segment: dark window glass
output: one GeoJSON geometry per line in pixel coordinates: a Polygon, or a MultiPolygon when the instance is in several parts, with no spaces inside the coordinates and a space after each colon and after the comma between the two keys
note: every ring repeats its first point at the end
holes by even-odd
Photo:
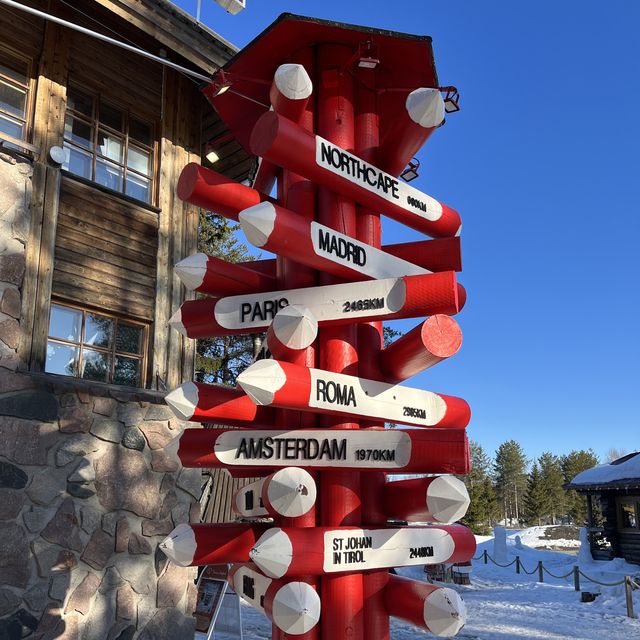
{"type": "Polygon", "coordinates": [[[0,79],[0,108],[6,113],[21,117],[25,115],[27,93],[26,89],[12,85],[7,82],[0,79]]]}
{"type": "Polygon", "coordinates": [[[152,137],[152,130],[149,124],[143,122],[133,117],[130,119],[129,132],[130,138],[147,146],[152,146],[153,142],[152,137]]]}
{"type": "Polygon", "coordinates": [[[135,354],[140,354],[142,350],[143,329],[139,326],[126,324],[122,322],[118,324],[118,328],[116,340],[116,351],[135,354]]]}
{"type": "Polygon", "coordinates": [[[141,360],[136,358],[130,358],[122,356],[116,356],[114,376],[114,383],[130,386],[140,386],[140,368],[141,360]]]}
{"type": "MultiPolygon", "coordinates": [[[[18,59],[0,61],[0,133],[18,139],[26,139],[28,131],[27,122],[27,114],[29,99],[30,82],[29,75],[29,66],[26,61],[18,59]]],[[[19,149],[20,147],[8,142],[3,143],[10,148],[19,149]]]]}
{"type": "Polygon", "coordinates": [[[93,98],[74,87],[68,87],[67,104],[67,108],[77,112],[89,118],[93,118],[93,98]]]}
{"type": "Polygon", "coordinates": [[[92,126],[67,114],[65,121],[65,139],[89,149],[93,149],[93,131],[92,126]]]}
{"type": "Polygon", "coordinates": [[[84,343],[90,345],[98,347],[111,348],[112,344],[114,327],[114,320],[111,318],[86,312],[85,322],[84,343]]]}
{"type": "Polygon", "coordinates": [[[102,101],[100,103],[100,122],[109,127],[118,131],[123,131],[124,115],[122,111],[102,101]]]}
{"type": "Polygon", "coordinates": [[[638,528],[638,523],[636,507],[636,502],[625,502],[621,504],[622,526],[624,528],[638,528]]]}
{"type": "Polygon", "coordinates": [[[111,367],[110,354],[88,348],[84,348],[82,358],[82,373],[81,377],[85,379],[97,381],[108,382],[111,367]]]}

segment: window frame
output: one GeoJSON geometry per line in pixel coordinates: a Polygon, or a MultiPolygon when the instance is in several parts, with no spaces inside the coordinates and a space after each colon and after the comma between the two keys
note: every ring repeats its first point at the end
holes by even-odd
{"type": "Polygon", "coordinates": [[[617,523],[619,532],[636,534],[640,535],[640,496],[631,495],[629,496],[617,496],[616,501],[617,523]],[[636,527],[627,527],[623,525],[623,516],[622,505],[627,503],[631,503],[635,506],[636,527]]]}
{"type": "Polygon", "coordinates": [[[62,300],[52,299],[50,304],[47,331],[46,348],[50,342],[80,349],[79,350],[77,364],[77,369],[74,375],[60,374],[46,371],[46,352],[44,366],[45,373],[52,375],[59,375],[81,381],[94,383],[115,385],[124,389],[129,388],[146,388],[149,359],[148,355],[150,330],[150,324],[144,322],[75,303],[70,303],[62,300]],[[50,332],[51,324],[51,312],[53,305],[82,312],[82,317],[79,340],[73,341],[51,336],[50,332]],[[113,336],[113,343],[110,348],[91,345],[84,342],[85,335],[86,313],[107,317],[115,321],[113,336]],[[108,354],[111,358],[111,364],[108,379],[104,381],[81,377],[84,349],[87,348],[102,353],[108,354]],[[116,336],[119,322],[140,327],[142,331],[142,341],[140,353],[133,353],[116,350],[116,336]],[[139,385],[135,386],[118,383],[114,379],[116,359],[119,356],[140,360],[140,378],[139,385]]]}
{"type": "Polygon", "coordinates": [[[63,134],[63,148],[70,147],[91,156],[91,176],[87,177],[74,172],[69,169],[64,169],[66,175],[72,176],[106,190],[111,193],[123,196],[140,205],[153,208],[157,206],[159,174],[158,141],[158,126],[157,122],[135,112],[102,93],[88,88],[74,81],[68,83],[68,92],[74,89],[92,99],[92,112],[90,117],[70,107],[67,101],[64,118],[66,127],[67,116],[89,127],[91,131],[91,148],[85,147],[68,138],[63,134]],[[130,142],[130,126],[132,118],[149,126],[151,146],[132,138],[133,145],[149,153],[151,168],[150,173],[144,174],[128,166],[130,142]],[[97,181],[97,167],[99,160],[117,166],[121,173],[121,189],[117,190],[97,181]],[[99,137],[101,131],[122,140],[122,161],[117,161],[99,152],[99,137]],[[143,200],[126,192],[127,178],[129,174],[149,181],[149,200],[143,200]],[[100,107],[102,103],[123,113],[123,126],[121,131],[100,122],[100,107]]]}
{"type": "Polygon", "coordinates": [[[17,117],[0,109],[0,113],[4,115],[24,123],[23,138],[16,138],[0,131],[0,149],[8,149],[33,152],[38,151],[31,143],[34,126],[34,117],[36,80],[34,76],[34,63],[32,58],[3,44],[0,44],[0,64],[10,67],[12,61],[24,64],[26,68],[26,81],[23,86],[13,78],[6,77],[0,70],[0,80],[24,89],[26,93],[24,117],[17,117]]]}

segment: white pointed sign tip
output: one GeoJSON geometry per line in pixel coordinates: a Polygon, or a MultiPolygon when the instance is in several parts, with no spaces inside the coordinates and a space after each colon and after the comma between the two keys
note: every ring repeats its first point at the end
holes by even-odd
{"type": "Polygon", "coordinates": [[[273,621],[278,628],[286,633],[293,635],[298,635],[306,633],[314,627],[320,619],[321,609],[320,597],[313,587],[306,583],[297,581],[288,583],[279,589],[274,598],[272,608],[273,621]]]}
{"type": "Polygon", "coordinates": [[[188,381],[165,396],[165,402],[173,410],[177,417],[186,420],[191,420],[199,400],[198,389],[195,383],[188,381]]]}
{"type": "Polygon", "coordinates": [[[276,512],[282,516],[291,518],[303,516],[312,508],[316,501],[317,491],[315,482],[308,472],[298,467],[288,467],[278,471],[272,475],[267,491],[268,501],[276,512]]]}
{"type": "Polygon", "coordinates": [[[283,64],[275,71],[274,80],[277,88],[284,97],[293,100],[302,100],[307,98],[311,95],[313,88],[312,82],[304,66],[297,64],[283,64]]]}
{"type": "Polygon", "coordinates": [[[267,243],[275,225],[276,214],[274,206],[268,202],[263,202],[243,210],[237,215],[242,229],[250,243],[257,247],[262,247],[267,243]]]}
{"type": "Polygon", "coordinates": [[[286,377],[278,362],[271,360],[260,360],[251,365],[242,373],[237,378],[237,383],[256,405],[270,405],[273,401],[276,392],[286,384],[286,377]]]}
{"type": "Polygon", "coordinates": [[[187,289],[194,290],[201,286],[206,272],[207,260],[207,255],[203,253],[197,253],[183,259],[175,265],[174,270],[187,289]]]}
{"type": "Polygon", "coordinates": [[[427,490],[427,507],[436,522],[445,523],[455,522],[464,516],[470,503],[470,500],[466,486],[461,480],[453,476],[447,475],[443,475],[438,477],[431,482],[427,490]]]}
{"type": "Polygon", "coordinates": [[[438,637],[454,637],[464,625],[466,621],[467,614],[464,602],[458,593],[452,589],[446,587],[442,587],[430,594],[424,601],[423,613],[425,623],[431,632],[438,637]]]}
{"type": "Polygon", "coordinates": [[[275,317],[273,323],[273,329],[275,334],[281,343],[292,349],[300,350],[308,347],[316,340],[318,329],[318,324],[316,319],[308,308],[302,305],[289,305],[278,312],[275,317]]]}
{"type": "Polygon", "coordinates": [[[411,119],[416,123],[425,128],[432,128],[441,124],[444,119],[445,113],[444,103],[440,90],[433,88],[419,88],[409,94],[406,101],[406,109],[411,119]]]}
{"type": "Polygon", "coordinates": [[[279,578],[285,575],[292,561],[293,555],[293,551],[292,544],[287,534],[279,528],[271,528],[261,536],[249,553],[250,558],[262,571],[266,575],[273,578],[279,578]]]}
{"type": "Polygon", "coordinates": [[[168,323],[173,329],[177,331],[183,335],[188,337],[187,335],[187,331],[182,321],[182,314],[181,309],[178,309],[171,317],[168,322],[168,323]]]}
{"type": "Polygon", "coordinates": [[[194,532],[191,526],[187,524],[180,524],[161,542],[159,546],[165,554],[173,563],[183,567],[190,566],[192,562],[197,549],[197,545],[194,532]]]}

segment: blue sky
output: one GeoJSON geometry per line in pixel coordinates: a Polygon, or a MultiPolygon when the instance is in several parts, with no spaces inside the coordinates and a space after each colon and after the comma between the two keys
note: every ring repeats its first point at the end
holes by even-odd
{"type": "MultiPolygon", "coordinates": [[[[640,3],[618,0],[605,3],[588,0],[522,2],[462,0],[445,3],[426,2],[247,0],[247,10],[230,17],[211,0],[203,0],[202,21],[237,46],[244,46],[283,11],[432,36],[440,83],[459,87],[462,107],[428,142],[419,155],[423,171],[413,185],[455,207],[463,217],[463,271],[460,277],[470,297],[458,319],[464,334],[463,348],[457,356],[413,379],[409,384],[466,398],[474,411],[468,434],[492,453],[501,442],[515,437],[531,458],[548,449],[561,455],[575,448],[593,448],[602,458],[612,446],[630,451],[640,449],[640,421],[636,401],[640,395],[639,280],[640,193],[639,54],[640,3]]],[[[386,219],[384,242],[416,240],[416,233],[386,219]]],[[[196,0],[181,0],[178,4],[195,15],[196,0]]],[[[417,321],[401,323],[400,328],[409,329],[417,321]]]]}

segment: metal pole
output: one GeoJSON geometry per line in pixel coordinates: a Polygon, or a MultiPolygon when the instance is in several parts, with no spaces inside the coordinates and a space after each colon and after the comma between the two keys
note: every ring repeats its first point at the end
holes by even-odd
{"type": "Polygon", "coordinates": [[[519,556],[516,556],[515,561],[516,559],[516,573],[519,574],[520,574],[520,560],[519,556]]]}
{"type": "Polygon", "coordinates": [[[486,549],[483,552],[483,558],[485,566],[487,563],[488,565],[488,553],[486,549]]]}
{"type": "Polygon", "coordinates": [[[543,562],[542,561],[538,561],[538,581],[540,582],[544,582],[543,566],[543,562]]]}
{"type": "Polygon", "coordinates": [[[630,576],[625,576],[625,592],[626,600],[627,616],[631,618],[635,618],[633,599],[632,590],[632,581],[630,576]]]}
{"type": "Polygon", "coordinates": [[[577,565],[573,567],[574,581],[574,585],[575,591],[579,592],[580,590],[580,571],[578,566],[577,565]]]}

